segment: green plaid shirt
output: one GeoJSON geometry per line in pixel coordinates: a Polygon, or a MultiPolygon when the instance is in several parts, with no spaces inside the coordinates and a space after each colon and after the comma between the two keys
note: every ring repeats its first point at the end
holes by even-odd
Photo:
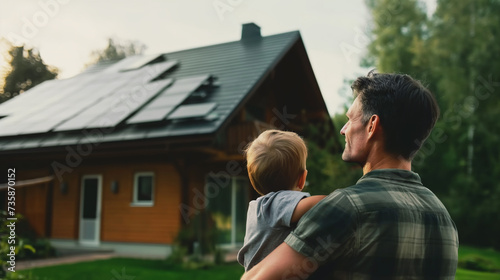
{"type": "Polygon", "coordinates": [[[305,271],[313,267],[318,268],[311,278],[330,279],[454,279],[457,263],[459,242],[457,229],[447,210],[438,198],[428,189],[422,185],[419,175],[413,172],[395,169],[383,169],[370,172],[362,177],[354,186],[334,191],[304,215],[296,228],[285,240],[288,245],[308,258],[301,268],[305,271]]]}

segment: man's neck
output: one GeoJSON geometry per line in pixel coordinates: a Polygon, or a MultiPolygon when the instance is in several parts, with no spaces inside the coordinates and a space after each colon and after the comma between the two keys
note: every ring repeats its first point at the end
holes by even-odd
{"type": "Polygon", "coordinates": [[[363,169],[363,176],[371,171],[379,169],[399,169],[411,171],[411,162],[401,157],[396,157],[392,155],[385,154],[382,156],[378,156],[372,159],[368,159],[366,163],[364,164],[363,169]]]}

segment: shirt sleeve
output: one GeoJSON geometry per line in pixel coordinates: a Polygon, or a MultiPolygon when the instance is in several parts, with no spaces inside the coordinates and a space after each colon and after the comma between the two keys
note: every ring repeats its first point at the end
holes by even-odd
{"type": "Polygon", "coordinates": [[[311,194],[297,191],[279,191],[272,194],[268,196],[263,198],[259,206],[261,214],[265,217],[270,227],[281,227],[279,226],[290,227],[291,225],[291,219],[294,211],[296,207],[300,200],[311,195],[311,194]]]}
{"type": "Polygon", "coordinates": [[[355,245],[356,212],[347,195],[341,191],[337,190],[322,200],[302,217],[294,231],[291,232],[284,241],[286,243],[296,251],[308,258],[313,259],[320,265],[333,260],[340,256],[345,256],[349,250],[353,250],[355,245]]]}

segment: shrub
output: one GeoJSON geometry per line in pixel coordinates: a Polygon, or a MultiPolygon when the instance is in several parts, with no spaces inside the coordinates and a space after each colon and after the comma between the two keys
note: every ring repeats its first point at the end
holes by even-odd
{"type": "Polygon", "coordinates": [[[489,272],[496,272],[499,270],[492,261],[481,256],[477,255],[468,255],[461,259],[458,263],[458,267],[471,270],[489,272]]]}

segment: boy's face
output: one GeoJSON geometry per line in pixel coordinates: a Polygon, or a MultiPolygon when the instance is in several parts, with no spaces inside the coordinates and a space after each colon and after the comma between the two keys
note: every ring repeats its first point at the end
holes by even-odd
{"type": "Polygon", "coordinates": [[[366,126],[363,121],[362,107],[359,97],[356,98],[346,114],[348,118],[348,122],[344,125],[340,132],[341,134],[345,136],[345,140],[346,142],[344,151],[342,155],[342,159],[347,162],[354,162],[358,163],[362,165],[366,162],[367,154],[367,148],[366,146],[368,137],[366,126]]]}

